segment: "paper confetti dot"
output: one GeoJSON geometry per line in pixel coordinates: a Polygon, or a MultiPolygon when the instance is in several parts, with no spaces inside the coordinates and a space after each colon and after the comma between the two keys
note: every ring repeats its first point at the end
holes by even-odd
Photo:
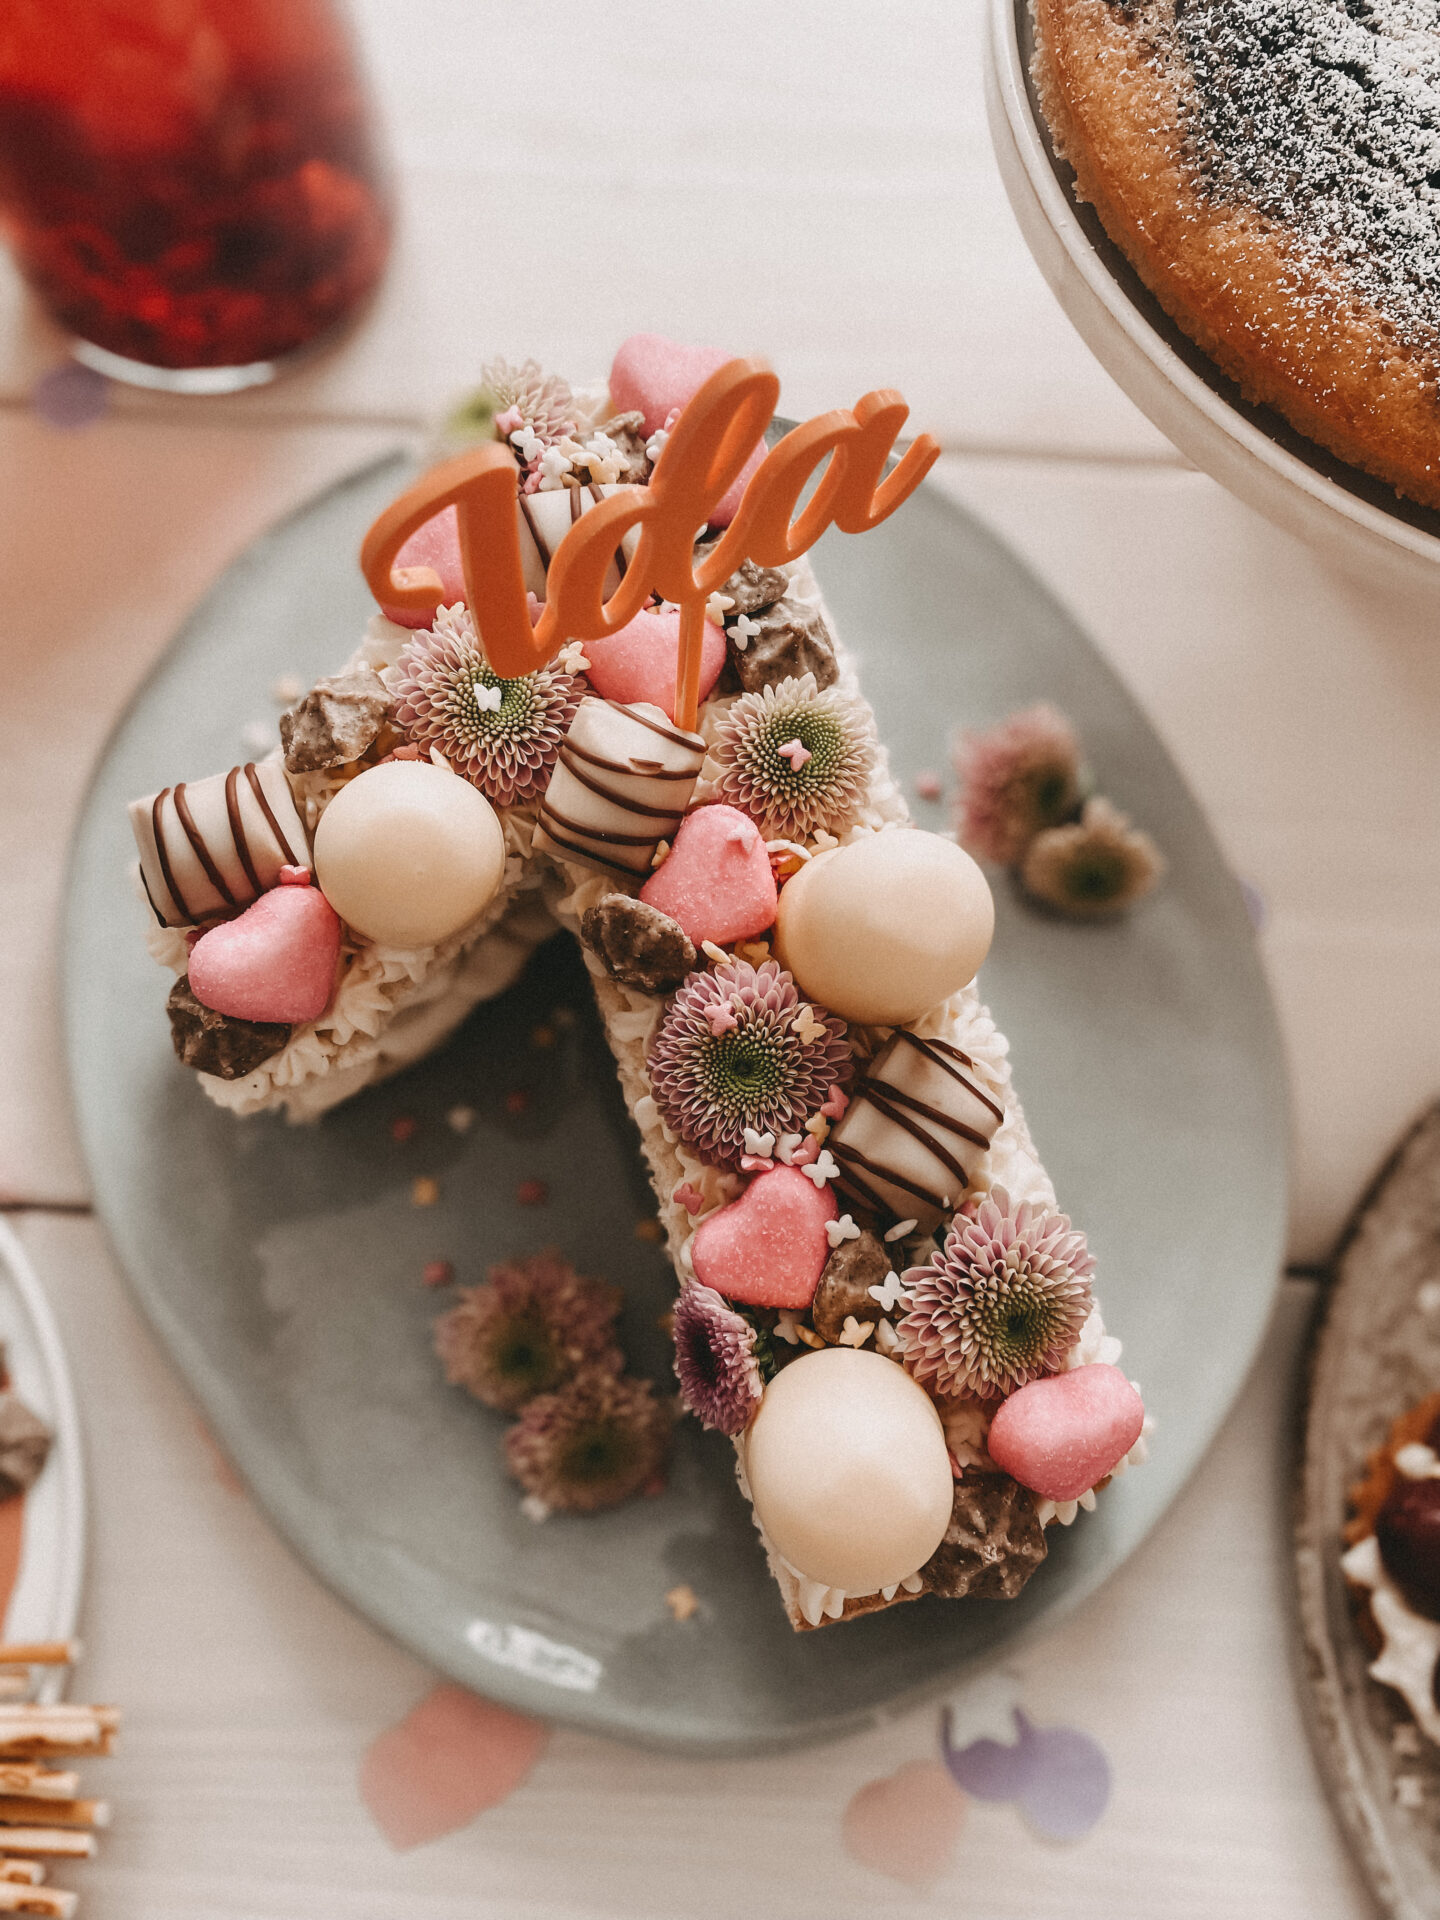
{"type": "Polygon", "coordinates": [[[106,413],[109,401],[109,382],[101,373],[76,362],[67,362],[43,374],[31,390],[30,405],[35,414],[54,427],[71,430],[89,425],[106,413]]]}
{"type": "Polygon", "coordinates": [[[516,1189],[516,1201],[523,1206],[543,1205],[548,1201],[549,1191],[547,1183],[539,1179],[529,1179],[519,1183],[516,1189]]]}
{"type": "Polygon", "coordinates": [[[418,1121],[412,1116],[398,1116],[390,1121],[389,1126],[390,1135],[395,1142],[402,1144],[413,1138],[418,1129],[418,1121]]]}
{"type": "Polygon", "coordinates": [[[950,1714],[942,1716],[941,1747],[943,1762],[955,1784],[980,1801],[1006,1801],[1016,1799],[1026,1788],[1039,1762],[1035,1731],[1021,1710],[1012,1712],[1017,1737],[1012,1744],[984,1736],[960,1747],[952,1744],[950,1714]]]}
{"type": "Polygon", "coordinates": [[[692,1587],[687,1584],[681,1584],[668,1591],[665,1596],[666,1604],[675,1620],[682,1623],[692,1618],[699,1611],[699,1601],[692,1587]]]}
{"type": "Polygon", "coordinates": [[[932,1761],[917,1761],[861,1788],[846,1807],[842,1824],[843,1843],[851,1858],[874,1871],[912,1887],[925,1888],[934,1883],[949,1864],[965,1819],[966,1801],[942,1766],[932,1761]]]}
{"type": "Polygon", "coordinates": [[[934,801],[939,799],[943,790],[940,777],[932,771],[922,771],[915,776],[914,783],[915,792],[921,800],[934,801]]]}
{"type": "Polygon", "coordinates": [[[411,1187],[411,1203],[416,1207],[430,1207],[438,1202],[440,1195],[439,1183],[433,1177],[421,1176],[414,1180],[411,1187]]]}
{"type": "Polygon", "coordinates": [[[519,1089],[510,1091],[505,1097],[505,1109],[508,1114],[515,1116],[522,1114],[527,1110],[530,1102],[530,1097],[527,1091],[519,1089]]]}
{"type": "Polygon", "coordinates": [[[544,1723],[507,1711],[455,1685],[441,1685],[371,1744],[362,1761],[359,1776],[359,1795],[392,1847],[401,1851],[429,1842],[468,1824],[481,1812],[502,1802],[523,1782],[544,1749],[549,1733],[544,1723]]]}
{"type": "Polygon", "coordinates": [[[1030,1825],[1045,1838],[1058,1841],[1078,1840],[1091,1830],[1102,1816],[1110,1798],[1111,1776],[1109,1763],[1098,1743],[1082,1731],[1067,1727],[1049,1727],[1032,1730],[1036,1757],[1032,1772],[1019,1797],[1020,1809],[1030,1825]]]}
{"type": "Polygon", "coordinates": [[[556,1043],[557,1035],[554,1026],[540,1024],[532,1030],[530,1038],[533,1046],[541,1050],[551,1049],[556,1043]]]}
{"type": "Polygon", "coordinates": [[[426,1263],[422,1273],[423,1284],[428,1288],[444,1286],[454,1283],[455,1271],[453,1264],[449,1261],[437,1260],[426,1263]]]}
{"type": "Polygon", "coordinates": [[[475,1108],[458,1104],[447,1112],[446,1121],[451,1130],[459,1134],[463,1134],[469,1131],[477,1117],[475,1108]]]}
{"type": "Polygon", "coordinates": [[[637,1221],[634,1228],[634,1237],[641,1242],[656,1244],[664,1238],[663,1229],[660,1222],[652,1217],[637,1221]]]}

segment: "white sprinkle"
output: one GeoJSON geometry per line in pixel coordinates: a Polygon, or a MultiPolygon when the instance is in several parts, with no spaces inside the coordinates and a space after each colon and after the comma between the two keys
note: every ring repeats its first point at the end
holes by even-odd
{"type": "Polygon", "coordinates": [[[873,1323],[857,1321],[853,1316],[847,1315],[844,1320],[837,1344],[858,1349],[863,1346],[875,1331],[873,1323]]]}
{"type": "Polygon", "coordinates": [[[726,628],[729,638],[739,652],[744,652],[748,647],[750,640],[762,633],[761,624],[749,616],[742,614],[726,628]]]}
{"type": "Polygon", "coordinates": [[[914,1218],[909,1218],[901,1221],[886,1231],[883,1236],[885,1242],[892,1243],[902,1239],[917,1227],[918,1221],[914,1218]]]}
{"type": "Polygon", "coordinates": [[[449,1110],[446,1116],[447,1125],[459,1135],[468,1132],[477,1117],[475,1109],[471,1106],[457,1105],[449,1110]]]}
{"type": "Polygon", "coordinates": [[[500,685],[488,686],[477,678],[472,684],[472,691],[477,709],[482,712],[498,712],[503,704],[503,693],[500,685]]]}
{"type": "Polygon", "coordinates": [[[306,689],[300,679],[292,674],[280,676],[270,687],[270,698],[278,707],[288,707],[300,700],[306,689]]]}
{"type": "MultiPolygon", "coordinates": [[[[840,1169],[832,1153],[827,1149],[822,1149],[814,1161],[802,1166],[801,1170],[804,1175],[811,1180],[817,1191],[823,1191],[827,1182],[838,1177],[840,1169]]],[[[858,1227],[854,1237],[858,1237],[858,1227]]],[[[838,1244],[832,1240],[832,1245],[838,1244]]]]}
{"type": "Polygon", "coordinates": [[[773,1132],[761,1133],[750,1127],[745,1127],[744,1134],[744,1153],[760,1158],[769,1158],[773,1156],[777,1138],[773,1132]]]}
{"type": "Polygon", "coordinates": [[[551,1509],[538,1495],[531,1494],[524,1497],[520,1503],[520,1510],[525,1517],[535,1523],[542,1523],[550,1517],[551,1509]]]}
{"type": "Polygon", "coordinates": [[[902,1276],[892,1271],[881,1285],[867,1287],[868,1296],[877,1302],[886,1313],[893,1312],[897,1306],[909,1306],[910,1295],[903,1285],[902,1276]]]}
{"type": "Polygon", "coordinates": [[[724,949],[711,940],[707,940],[702,943],[702,951],[711,962],[716,965],[725,965],[729,964],[731,957],[724,949]]]}
{"type": "MultiPolygon", "coordinates": [[[[830,1249],[835,1250],[845,1242],[860,1238],[860,1229],[847,1211],[836,1220],[826,1221],[825,1229],[830,1249]]],[[[813,1170],[808,1167],[802,1170],[809,1173],[813,1170]]]]}

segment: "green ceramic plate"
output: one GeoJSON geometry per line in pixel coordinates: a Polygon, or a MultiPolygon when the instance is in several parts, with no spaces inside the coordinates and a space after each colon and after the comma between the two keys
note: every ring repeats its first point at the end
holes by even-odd
{"type": "Polygon", "coordinates": [[[667,1260],[634,1234],[650,1207],[645,1178],[576,951],[552,942],[513,992],[477,1012],[443,1052],[306,1130],[271,1119],[238,1123],[209,1105],[170,1055],[162,977],[144,953],[141,910],[129,891],[126,800],[167,781],[223,768],[241,755],[241,724],[273,714],[267,691],[280,675],[317,676],[343,661],[370,609],[354,560],[363,529],[408,478],[399,458],[361,472],[259,541],[219,582],[121,722],[93,785],[73,850],[64,951],[71,1073],[97,1204],[134,1290],[217,1433],[276,1525],[322,1577],[368,1616],[455,1679],[516,1707],[638,1741],[706,1753],[754,1751],[841,1733],[957,1676],[1091,1593],[1138,1544],[1183,1483],[1224,1418],[1265,1323],[1282,1253],[1285,1119],[1280,1049],[1244,905],[1198,810],[1144,718],[1071,620],[995,539],[930,488],[861,540],[829,535],[814,563],[903,777],[945,766],[949,732],[1046,696],[1074,715],[1105,791],[1155,833],[1172,865],[1164,892],[1123,924],[1094,930],[1037,918],[999,888],[997,937],[983,984],[1014,1049],[1019,1090],[1060,1194],[1096,1250],[1104,1306],[1159,1424],[1151,1465],[1128,1476],[1066,1534],[1020,1602],[918,1603],[819,1634],[792,1635],[771,1586],[721,1438],[684,1431],[668,1491],[598,1519],[527,1521],[500,1466],[501,1420],[443,1385],[428,1340],[441,1299],[418,1283],[425,1262],[447,1258],[471,1282],[495,1259],[553,1242],[585,1269],[625,1283],[627,1351],[660,1383],[668,1378],[658,1319],[673,1293],[667,1260]],[[663,1598],[679,1582],[693,1586],[703,1612],[679,1626],[663,1598]],[[547,1206],[519,1206],[516,1187],[536,1176],[550,1183],[547,1206]],[[412,1180],[438,1178],[439,1205],[412,1206],[412,1180]],[[479,1111],[463,1137],[443,1120],[456,1103],[479,1111]],[[390,1133],[400,1115],[419,1123],[403,1146],[390,1133]]]}

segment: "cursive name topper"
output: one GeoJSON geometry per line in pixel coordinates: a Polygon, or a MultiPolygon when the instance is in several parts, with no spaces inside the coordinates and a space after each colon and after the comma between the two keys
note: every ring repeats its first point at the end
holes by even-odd
{"type": "Polygon", "coordinates": [[[498,442],[474,449],[427,472],[376,519],[362,545],[360,567],[380,603],[432,615],[444,599],[441,579],[431,568],[395,568],[396,557],[409,537],[447,506],[456,508],[466,601],[490,666],[502,678],[520,677],[544,666],[567,641],[599,639],[622,628],[657,594],[681,609],[676,686],[676,724],[695,728],[706,602],[748,557],[760,566],[780,566],[806,552],[830,525],[857,534],[879,525],[916,489],[939,456],[939,445],[928,433],[917,437],[887,476],[884,468],[909,411],[895,390],[869,392],[851,409],[836,409],[791,429],[769,453],[750,479],[731,524],[697,567],[694,542],[739,476],[773,417],[780,383],[763,360],[739,358],[726,363],[705,382],[676,419],[646,486],[620,486],[577,520],[554,552],[539,620],[532,620],[524,583],[517,512],[518,468],[510,447],[498,442]],[[606,599],[604,585],[622,539],[638,528],[638,540],[616,590],[606,599]],[[818,472],[816,488],[803,509],[800,495],[818,472]]]}

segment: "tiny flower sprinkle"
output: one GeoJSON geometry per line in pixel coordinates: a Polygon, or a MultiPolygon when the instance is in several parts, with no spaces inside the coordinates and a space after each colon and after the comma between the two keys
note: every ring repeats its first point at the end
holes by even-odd
{"type": "Polygon", "coordinates": [[[756,968],[762,966],[771,956],[769,943],[763,939],[749,942],[741,941],[736,943],[735,957],[756,968]]]}
{"type": "Polygon", "coordinates": [[[644,1243],[657,1244],[664,1239],[664,1230],[659,1220],[652,1217],[637,1221],[633,1230],[635,1239],[644,1243]]]}
{"type": "MultiPolygon", "coordinates": [[[[794,1149],[790,1157],[789,1164],[803,1169],[814,1163],[819,1154],[824,1133],[818,1136],[812,1133],[807,1135],[802,1143],[794,1149]]],[[[828,1123],[820,1117],[819,1126],[828,1133],[828,1123]]]]}
{"type": "Polygon", "coordinates": [[[887,1314],[894,1312],[897,1306],[909,1304],[910,1295],[903,1285],[900,1274],[892,1271],[882,1284],[868,1287],[867,1292],[887,1314]]]}
{"type": "Polygon", "coordinates": [[[803,1045],[808,1045],[825,1034],[826,1029],[816,1017],[813,1008],[806,1002],[800,1008],[792,1024],[792,1030],[803,1045]]]}
{"type": "Polygon", "coordinates": [[[681,1584],[668,1591],[665,1596],[665,1602],[674,1619],[681,1624],[689,1620],[699,1611],[699,1601],[692,1587],[687,1584],[681,1584]]]}
{"type": "Polygon", "coordinates": [[[473,1107],[458,1105],[448,1111],[446,1117],[447,1125],[458,1134],[463,1134],[469,1131],[476,1117],[476,1111],[473,1107]]]}
{"type": "Polygon", "coordinates": [[[846,1315],[838,1340],[838,1345],[858,1348],[864,1345],[874,1331],[874,1324],[869,1322],[860,1323],[852,1316],[846,1315]]]}
{"type": "Polygon", "coordinates": [[[439,1200],[440,1190],[438,1181],[428,1176],[419,1176],[411,1184],[411,1204],[418,1208],[434,1206],[439,1200]]]}
{"type": "Polygon", "coordinates": [[[838,1178],[840,1169],[832,1154],[828,1149],[823,1149],[813,1162],[805,1165],[801,1169],[805,1176],[811,1180],[817,1191],[823,1191],[827,1181],[838,1178]]]}
{"type": "Polygon", "coordinates": [[[798,738],[793,738],[779,745],[776,750],[778,756],[788,760],[793,771],[799,771],[813,756],[798,738]]]}
{"type": "Polygon", "coordinates": [[[796,1313],[788,1308],[779,1312],[773,1332],[774,1336],[793,1346],[800,1345],[800,1328],[796,1313]]]}
{"type": "Polygon", "coordinates": [[[738,1018],[729,1003],[720,1002],[709,1008],[706,1016],[711,1033],[717,1037],[738,1026],[738,1018]]]}
{"type": "MultiPolygon", "coordinates": [[[[848,1212],[836,1219],[825,1223],[825,1229],[829,1245],[832,1250],[836,1249],[846,1242],[860,1238],[860,1229],[848,1212]]],[[[807,1173],[812,1170],[807,1168],[807,1173]]]]}
{"type": "Polygon", "coordinates": [[[796,1152],[802,1147],[803,1137],[801,1133],[787,1133],[780,1136],[775,1145],[775,1157],[785,1164],[793,1164],[796,1152]]]}
{"type": "Polygon", "coordinates": [[[688,1181],[682,1183],[675,1188],[672,1197],[674,1203],[684,1208],[686,1212],[693,1216],[703,1210],[705,1203],[704,1196],[688,1181]]]}
{"type": "Polygon", "coordinates": [[[548,1184],[542,1180],[533,1178],[520,1182],[516,1189],[516,1201],[523,1206],[543,1205],[548,1201],[549,1193],[548,1184]]]}
{"type": "Polygon", "coordinates": [[[442,1287],[454,1282],[455,1272],[452,1262],[436,1260],[425,1264],[422,1275],[423,1284],[428,1288],[442,1287]]]}
{"type": "Polygon", "coordinates": [[[826,1118],[823,1109],[808,1118],[805,1123],[805,1129],[811,1136],[817,1146],[827,1138],[830,1128],[830,1121],[826,1118]]]}
{"type": "Polygon", "coordinates": [[[728,636],[739,652],[744,652],[748,647],[750,640],[759,635],[762,630],[760,623],[749,616],[742,614],[726,628],[728,636]]]}
{"type": "Polygon", "coordinates": [[[418,1129],[418,1122],[412,1115],[396,1116],[389,1124],[389,1130],[392,1140],[399,1144],[404,1144],[414,1137],[418,1129]]]}
{"type": "Polygon", "coordinates": [[[708,597],[706,607],[706,618],[711,624],[723,627],[726,616],[733,610],[734,601],[732,596],[716,591],[708,597]]]}
{"type": "Polygon", "coordinates": [[[766,1158],[773,1156],[776,1142],[776,1135],[769,1131],[762,1133],[751,1127],[745,1127],[743,1135],[745,1153],[759,1157],[766,1158]]]}
{"type": "Polygon", "coordinates": [[[843,1118],[849,1104],[848,1097],[839,1085],[831,1085],[828,1098],[818,1111],[833,1122],[843,1118]]]}

